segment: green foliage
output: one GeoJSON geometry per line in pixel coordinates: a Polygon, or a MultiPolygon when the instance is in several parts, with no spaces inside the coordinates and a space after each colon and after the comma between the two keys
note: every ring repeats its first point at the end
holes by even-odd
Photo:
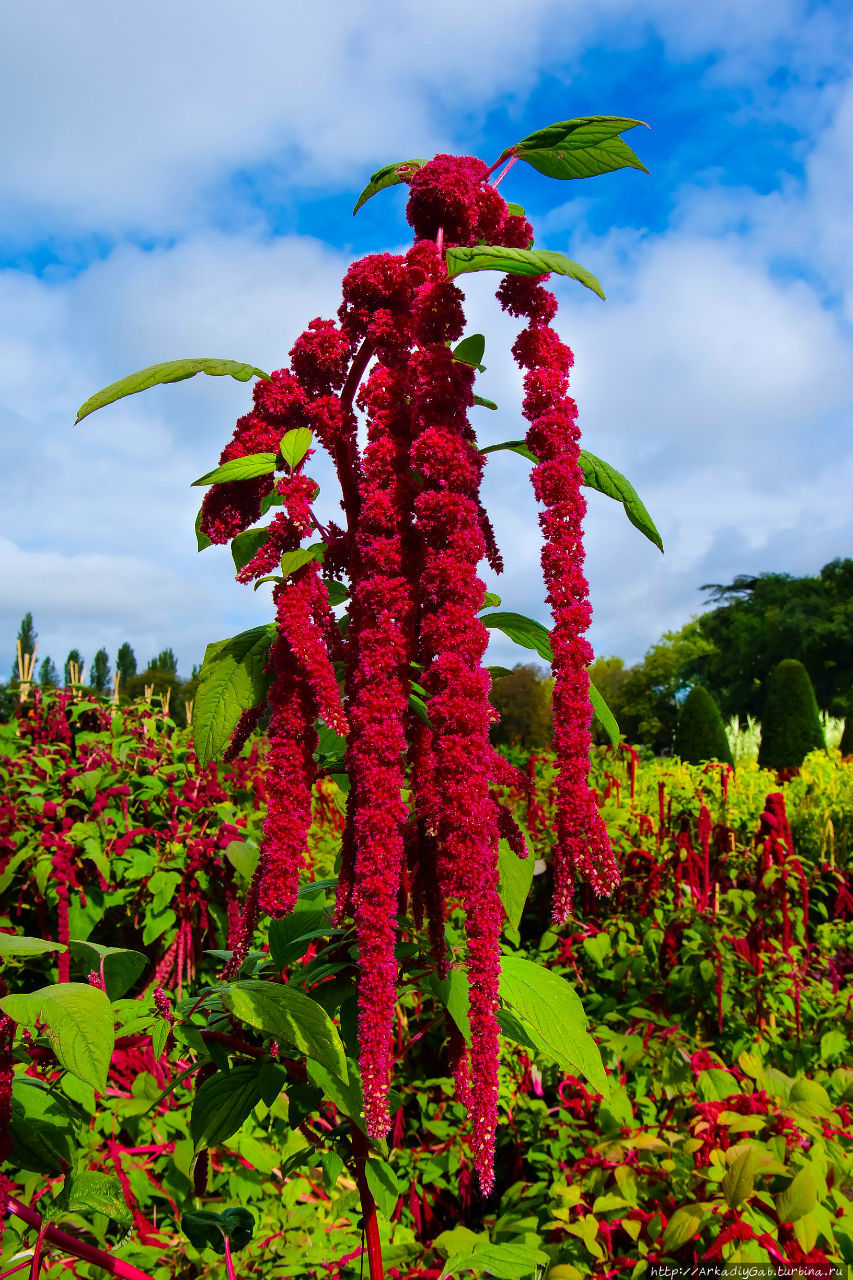
{"type": "Polygon", "coordinates": [[[756,577],[741,576],[728,585],[709,587],[720,604],[700,619],[701,632],[711,646],[693,667],[693,672],[715,697],[724,717],[753,715],[760,718],[767,677],[774,665],[793,656],[803,663],[812,681],[819,708],[835,716],[845,716],[853,696],[853,559],[836,559],[824,566],[817,576],[792,577],[786,574],[764,573],[756,577]]]}
{"type": "Polygon", "coordinates": [[[177,660],[173,650],[169,648],[163,650],[148,662],[148,671],[176,677],[177,675],[177,660]]]}
{"type": "Polygon", "coordinates": [[[201,372],[214,376],[229,375],[241,382],[250,381],[254,376],[266,379],[270,376],[251,365],[231,360],[211,358],[190,358],[161,363],[148,367],[111,384],[88,399],[76,414],[76,422],[98,409],[127,396],[158,385],[188,379],[201,372]]]}
{"type": "Polygon", "coordinates": [[[447,276],[452,279],[463,273],[491,270],[526,276],[540,276],[551,272],[573,278],[603,299],[605,295],[600,283],[594,275],[579,264],[554,251],[508,248],[501,246],[478,245],[473,247],[456,247],[446,249],[447,276]]]}
{"type": "Polygon", "coordinates": [[[80,651],[76,648],[72,648],[68,654],[64,666],[64,682],[66,686],[71,685],[72,681],[71,663],[76,664],[78,671],[78,678],[82,678],[84,671],[84,662],[80,651]]]}
{"type": "Polygon", "coordinates": [[[38,670],[38,682],[40,686],[47,687],[57,687],[59,680],[59,674],[53,660],[49,657],[45,657],[41,663],[38,670]]]}
{"type": "Polygon", "coordinates": [[[110,681],[110,674],[109,659],[106,650],[102,648],[95,654],[90,675],[90,685],[97,693],[104,693],[108,688],[110,681]]]}
{"type": "MultiPolygon", "coordinates": [[[[20,644],[22,654],[30,655],[34,652],[37,639],[37,633],[35,629],[32,612],[27,612],[22,619],[17,636],[17,640],[20,644]]],[[[16,645],[15,657],[12,664],[11,679],[13,683],[17,683],[19,675],[16,645]]]]}
{"type": "Polygon", "coordinates": [[[559,122],[534,132],[504,152],[500,161],[514,155],[546,176],[563,180],[588,178],[627,167],[648,171],[628,145],[621,139],[620,134],[645,123],[627,117],[589,116],[559,122]]]}
{"type": "Polygon", "coordinates": [[[554,680],[535,664],[516,664],[510,673],[494,681],[490,695],[491,701],[500,715],[500,720],[492,726],[491,736],[493,743],[506,745],[517,743],[525,748],[544,747],[550,744],[553,727],[551,703],[554,680]]]}
{"type": "Polygon", "coordinates": [[[118,651],[116,659],[116,670],[119,674],[123,684],[137,673],[137,664],[134,652],[132,648],[128,642],[123,642],[118,651]]]}
{"type": "Polygon", "coordinates": [[[674,740],[674,754],[693,765],[709,761],[717,761],[733,764],[732,755],[719,709],[710,694],[701,685],[695,685],[688,694],[682,705],[674,740]]]}
{"type": "Polygon", "coordinates": [[[853,709],[848,709],[841,738],[839,744],[839,750],[843,756],[848,756],[853,755],[853,709]]]}
{"type": "Polygon", "coordinates": [[[814,691],[806,668],[797,659],[785,659],[771,671],[767,684],[762,717],[762,732],[758,761],[761,767],[779,769],[799,767],[810,751],[826,748],[814,691]]]}

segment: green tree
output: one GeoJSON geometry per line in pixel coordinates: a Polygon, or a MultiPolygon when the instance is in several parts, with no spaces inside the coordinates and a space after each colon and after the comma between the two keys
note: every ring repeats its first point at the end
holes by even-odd
{"type": "Polygon", "coordinates": [[[95,655],[93,660],[90,681],[91,685],[97,692],[102,693],[106,691],[110,681],[110,666],[107,651],[102,648],[95,655]]]}
{"type": "MultiPolygon", "coordinates": [[[[692,683],[689,673],[696,660],[710,650],[710,643],[703,637],[698,620],[694,619],[677,631],[668,632],[648,650],[642,662],[626,668],[621,658],[604,658],[596,660],[589,669],[591,678],[601,692],[614,714],[628,742],[650,746],[658,754],[671,749],[679,714],[679,698],[692,683]]],[[[601,744],[609,740],[596,720],[593,725],[594,739],[601,744]]]]}
{"type": "Polygon", "coordinates": [[[826,748],[814,690],[805,666],[797,659],[785,659],[772,669],[768,680],[761,721],[762,733],[757,762],[761,767],[778,770],[800,766],[805,756],[811,751],[826,748]]]}
{"type": "MultiPolygon", "coordinates": [[[[27,612],[22,619],[17,638],[23,655],[31,655],[35,650],[37,635],[34,625],[32,612],[27,612]]],[[[11,683],[17,685],[19,680],[19,673],[16,644],[16,652],[12,667],[11,683]]]]}
{"type": "Polygon", "coordinates": [[[166,675],[177,676],[177,660],[172,648],[167,648],[160,652],[156,657],[151,659],[148,665],[148,670],[153,671],[160,672],[166,675]]]}
{"type": "Polygon", "coordinates": [[[501,718],[499,722],[492,726],[491,739],[497,745],[518,744],[525,748],[544,747],[550,744],[552,729],[551,700],[554,680],[535,664],[516,664],[512,671],[494,682],[490,697],[501,718]]]}
{"type": "Polygon", "coordinates": [[[71,664],[76,663],[79,670],[79,674],[82,675],[84,665],[82,655],[78,649],[72,648],[69,652],[64,665],[64,676],[65,684],[69,686],[72,682],[71,664]]]}
{"type": "Polygon", "coordinates": [[[701,631],[711,647],[692,664],[691,672],[714,696],[724,717],[750,715],[761,718],[764,693],[770,670],[793,655],[803,663],[811,679],[819,708],[833,715],[845,715],[853,694],[853,559],[836,559],[823,567],[818,576],[793,577],[787,574],[765,573],[753,578],[742,574],[726,586],[710,584],[705,587],[719,606],[700,618],[701,631]]]}
{"type": "Polygon", "coordinates": [[[698,764],[713,760],[733,764],[731,751],[719,709],[713,698],[702,686],[696,685],[690,690],[681,707],[673,745],[674,753],[687,763],[698,764]]]}
{"type": "Polygon", "coordinates": [[[56,687],[59,682],[59,675],[53,660],[49,657],[45,657],[40,665],[38,675],[38,684],[44,687],[56,687]]]}
{"type": "Polygon", "coordinates": [[[116,659],[116,669],[120,676],[121,684],[126,683],[131,677],[136,675],[137,671],[137,664],[134,652],[132,648],[128,642],[124,642],[120,647],[116,659]]]}
{"type": "Polygon", "coordinates": [[[849,756],[853,755],[853,707],[848,709],[843,731],[839,744],[839,748],[842,756],[849,756]]]}

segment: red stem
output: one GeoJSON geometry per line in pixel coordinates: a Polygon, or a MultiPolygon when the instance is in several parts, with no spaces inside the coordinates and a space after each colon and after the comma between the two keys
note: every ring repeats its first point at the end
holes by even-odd
{"type": "Polygon", "coordinates": [[[152,1280],[149,1276],[132,1265],[78,1239],[51,1225],[45,1228],[42,1216],[14,1197],[10,1197],[8,1201],[9,1211],[28,1225],[43,1234],[44,1239],[60,1248],[65,1252],[84,1261],[100,1267],[107,1272],[124,1280],[152,1280]]]}
{"type": "Polygon", "coordinates": [[[355,1176],[360,1196],[369,1264],[370,1280],[384,1280],[383,1262],[375,1202],[366,1179],[365,1167],[368,1156],[368,1146],[365,1134],[355,1122],[351,1120],[351,1133],[353,1149],[355,1157],[355,1176]]]}
{"type": "Polygon", "coordinates": [[[226,1266],[227,1270],[228,1280],[235,1280],[235,1275],[229,1238],[227,1234],[223,1233],[226,1266]]]}
{"type": "Polygon", "coordinates": [[[517,161],[518,157],[514,155],[509,160],[505,167],[492,184],[495,189],[497,188],[499,184],[517,161]]]}

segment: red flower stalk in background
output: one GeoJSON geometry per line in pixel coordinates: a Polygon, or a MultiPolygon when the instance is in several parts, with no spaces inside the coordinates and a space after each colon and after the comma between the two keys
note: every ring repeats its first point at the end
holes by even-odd
{"type": "Polygon", "coordinates": [[[585,575],[582,522],[587,506],[582,494],[576,405],[568,395],[568,375],[574,356],[547,323],[557,309],[553,296],[532,278],[508,279],[498,291],[504,308],[516,314],[528,314],[530,322],[513,345],[513,354],[525,374],[524,415],[530,424],[525,442],[539,459],[530,476],[535,494],[544,509],[538,518],[544,536],[542,567],[552,613],[554,749],[557,761],[557,840],[554,852],[555,895],[552,914],[556,923],[565,922],[572,908],[576,875],[582,877],[599,894],[609,894],[620,879],[606,827],[588,784],[591,713],[587,668],[594,654],[584,634],[592,618],[585,575]]]}

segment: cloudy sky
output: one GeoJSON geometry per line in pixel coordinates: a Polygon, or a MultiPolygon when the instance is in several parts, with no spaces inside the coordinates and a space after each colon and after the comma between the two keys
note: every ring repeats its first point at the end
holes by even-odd
{"type": "MultiPolygon", "coordinates": [[[[189,482],[212,467],[250,397],[245,383],[201,378],[138,395],[73,425],[76,408],[97,389],[140,367],[179,356],[224,356],[278,369],[305,323],[338,308],[340,275],[356,255],[405,246],[404,189],[381,193],[353,219],[354,197],[381,163],[446,151],[474,153],[492,162],[504,147],[551,121],[595,113],[638,117],[651,125],[627,136],[651,172],[626,171],[583,182],[553,182],[517,164],[501,191],[527,208],[541,246],[567,253],[597,274],[609,296],[606,304],[571,281],[560,283],[559,329],[576,353],[574,382],[586,447],[628,475],[651,511],[667,547],[663,558],[608,499],[590,492],[587,537],[596,652],[636,660],[662,634],[702,610],[701,584],[764,571],[811,573],[853,547],[853,377],[853,44],[848,1],[606,0],[513,0],[318,0],[306,5],[151,0],[135,10],[104,0],[13,2],[5,8],[0,64],[0,630],[11,659],[21,615],[33,611],[42,659],[131,642],[141,662],[171,644],[186,675],[206,645],[269,617],[269,593],[236,586],[227,549],[196,553],[193,526],[200,493],[189,482]]],[[[508,453],[490,456],[485,491],[508,567],[500,581],[486,575],[506,607],[548,621],[538,567],[538,532],[525,461],[508,453]]],[[[487,333],[486,366],[477,390],[499,402],[500,413],[475,410],[483,445],[522,435],[519,380],[508,352],[514,330],[492,299],[498,276],[464,277],[471,329],[487,333]]],[[[496,639],[489,658],[510,664],[525,654],[496,639]]],[[[333,477],[320,466],[321,507],[335,508],[333,477]]]]}

